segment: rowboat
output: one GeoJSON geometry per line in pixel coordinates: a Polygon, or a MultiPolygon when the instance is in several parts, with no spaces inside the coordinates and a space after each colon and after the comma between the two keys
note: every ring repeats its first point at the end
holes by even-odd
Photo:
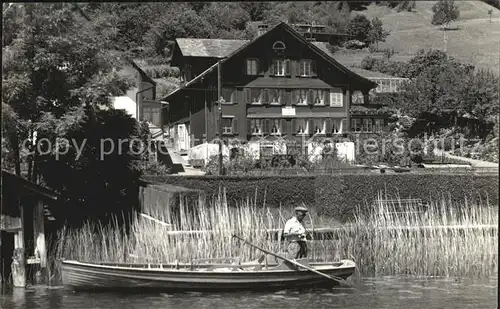
{"type": "MultiPolygon", "coordinates": [[[[189,263],[147,264],[89,263],[72,260],[62,260],[62,281],[65,286],[74,290],[93,290],[98,291],[112,289],[148,289],[172,291],[253,290],[262,290],[333,286],[335,282],[317,274],[284,261],[280,261],[265,255],[257,260],[245,263],[239,263],[237,258],[229,261],[220,259],[200,260],[189,263]]],[[[295,260],[302,265],[326,275],[335,276],[344,280],[354,273],[356,266],[352,260],[341,260],[337,262],[323,262],[318,260],[304,259],[295,260]]]]}

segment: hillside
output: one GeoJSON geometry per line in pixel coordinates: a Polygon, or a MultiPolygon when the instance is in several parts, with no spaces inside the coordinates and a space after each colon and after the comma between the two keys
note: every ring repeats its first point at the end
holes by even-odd
{"type": "MultiPolygon", "coordinates": [[[[447,31],[448,40],[447,45],[447,52],[454,57],[462,61],[471,63],[480,68],[489,68],[499,75],[500,69],[500,10],[480,1],[456,1],[455,3],[460,11],[460,16],[457,22],[453,23],[451,27],[456,29],[447,31]],[[488,10],[493,10],[491,22],[489,21],[488,10]]],[[[362,13],[370,19],[377,17],[382,20],[385,29],[392,31],[385,43],[379,43],[380,49],[391,48],[396,52],[395,60],[404,60],[420,49],[435,49],[444,50],[444,33],[440,26],[433,26],[431,22],[433,13],[432,8],[434,1],[416,1],[416,8],[411,12],[399,12],[386,6],[369,5],[366,10],[351,13],[362,13]]]]}

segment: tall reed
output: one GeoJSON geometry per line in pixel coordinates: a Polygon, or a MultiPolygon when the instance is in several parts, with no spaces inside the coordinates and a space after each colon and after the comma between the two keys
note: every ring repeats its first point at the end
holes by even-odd
{"type": "MultiPolygon", "coordinates": [[[[356,217],[352,222],[340,224],[332,218],[316,216],[313,209],[310,219],[315,221],[305,224],[310,228],[314,224],[314,228],[325,227],[333,228],[333,238],[328,240],[316,240],[308,246],[313,250],[310,255],[324,260],[355,259],[361,274],[366,276],[403,274],[449,276],[486,277],[497,272],[497,256],[498,230],[488,225],[498,225],[498,208],[487,204],[471,204],[465,200],[460,206],[444,199],[431,202],[426,213],[411,212],[416,206],[386,202],[380,195],[369,215],[356,217]]],[[[195,259],[239,256],[243,261],[258,258],[261,253],[232,239],[232,234],[236,233],[256,244],[275,252],[284,252],[285,244],[271,239],[265,229],[282,229],[285,222],[292,214],[290,209],[262,207],[249,198],[235,205],[229,205],[223,191],[209,203],[205,203],[203,199],[188,203],[182,198],[176,207],[164,210],[149,214],[155,221],[138,215],[134,218],[131,231],[127,234],[115,224],[104,226],[88,223],[82,228],[75,230],[64,229],[59,232],[55,255],[60,258],[94,262],[134,262],[149,263],[188,262],[195,259]],[[192,231],[188,233],[179,233],[174,231],[192,231]]]]}

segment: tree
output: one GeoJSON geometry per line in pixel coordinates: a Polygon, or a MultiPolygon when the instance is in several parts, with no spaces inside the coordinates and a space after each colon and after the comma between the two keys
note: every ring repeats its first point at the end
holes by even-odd
{"type": "Polygon", "coordinates": [[[440,0],[431,8],[434,13],[432,19],[432,25],[445,25],[446,30],[449,24],[449,23],[458,19],[460,13],[458,7],[456,7],[453,0],[440,0]]]}
{"type": "Polygon", "coordinates": [[[376,43],[376,47],[378,51],[378,43],[381,42],[385,42],[386,37],[390,34],[390,32],[383,29],[382,21],[376,17],[372,20],[372,26],[368,34],[368,41],[371,43],[376,43]]]}
{"type": "Polygon", "coordinates": [[[204,38],[208,38],[212,37],[214,32],[211,24],[203,17],[199,15],[192,9],[182,9],[172,8],[162,19],[158,19],[153,25],[150,30],[145,36],[148,43],[155,51],[157,55],[165,56],[165,48],[169,46],[169,43],[180,37],[204,38]]]}
{"type": "Polygon", "coordinates": [[[249,14],[252,21],[261,21],[264,19],[266,11],[270,10],[271,8],[271,3],[267,2],[239,2],[240,6],[249,14]]]}
{"type": "Polygon", "coordinates": [[[368,19],[363,15],[359,14],[350,20],[346,30],[348,35],[350,35],[353,39],[358,40],[365,43],[369,43],[368,35],[372,30],[372,25],[368,19]]]}
{"type": "MultiPolygon", "coordinates": [[[[130,196],[130,192],[118,183],[122,181],[119,177],[129,180],[135,178],[125,178],[125,174],[135,175],[135,169],[130,165],[134,158],[126,154],[120,157],[121,166],[108,164],[104,165],[91,158],[83,156],[79,158],[71,151],[64,162],[58,160],[56,138],[88,137],[98,127],[99,134],[106,136],[110,134],[109,126],[126,127],[125,122],[134,120],[117,120],[109,115],[117,111],[100,111],[100,107],[109,107],[111,103],[111,96],[123,94],[128,87],[128,83],[116,73],[118,63],[104,47],[105,43],[97,35],[92,23],[83,23],[79,22],[71,5],[61,3],[55,4],[29,3],[20,5],[19,15],[11,23],[20,23],[8,35],[16,39],[3,47],[2,94],[2,109],[8,112],[10,116],[2,119],[16,119],[17,126],[10,125],[4,129],[13,137],[5,147],[13,150],[20,149],[19,153],[14,155],[13,161],[22,161],[23,177],[27,170],[27,178],[36,182],[40,179],[79,205],[90,207],[89,202],[98,202],[87,195],[78,195],[78,193],[93,194],[97,192],[105,192],[114,197],[118,194],[130,196]],[[35,140],[35,132],[37,142],[45,138],[51,142],[51,146],[45,155],[30,143],[21,143],[25,140],[35,140]],[[107,178],[106,183],[91,181],[92,177],[96,178],[103,173],[110,173],[118,178],[107,178]],[[87,165],[89,178],[81,177],[77,170],[80,165],[87,165]],[[83,191],[69,190],[65,183],[70,180],[83,191]],[[60,170],[65,170],[64,177],[53,178],[53,174],[60,170]],[[33,153],[27,157],[21,155],[24,150],[33,153]],[[20,145],[25,145],[28,149],[23,149],[20,145]]],[[[106,209],[110,201],[103,196],[103,202],[94,206],[106,209]]],[[[131,133],[124,129],[121,134],[126,135],[131,133]]]]}
{"type": "MultiPolygon", "coordinates": [[[[499,81],[491,72],[482,72],[474,73],[472,67],[451,59],[424,66],[415,77],[402,87],[401,100],[401,110],[403,114],[426,121],[426,129],[430,133],[441,128],[460,126],[456,119],[461,118],[475,119],[479,125],[476,134],[486,136],[493,120],[498,115],[499,97],[497,86],[499,81]]],[[[423,132],[413,131],[417,134],[423,132]]]]}
{"type": "Polygon", "coordinates": [[[457,20],[459,16],[459,10],[454,4],[454,0],[440,0],[435,4],[433,5],[432,9],[434,13],[432,20],[432,25],[444,25],[444,33],[443,31],[444,36],[443,41],[444,39],[444,51],[447,52],[447,40],[448,42],[447,34],[447,30],[450,22],[457,20]]]}
{"type": "Polygon", "coordinates": [[[237,2],[215,2],[210,5],[206,7],[199,15],[204,17],[209,24],[217,30],[224,30],[228,31],[239,30],[245,30],[247,24],[250,20],[250,14],[237,2]]]}
{"type": "Polygon", "coordinates": [[[426,52],[423,50],[419,50],[413,58],[408,61],[407,68],[407,74],[403,77],[412,78],[419,76],[426,68],[437,66],[442,67],[446,66],[461,67],[470,72],[474,71],[474,66],[467,64],[462,63],[458,61],[452,57],[448,56],[445,52],[438,50],[431,50],[426,52]]]}

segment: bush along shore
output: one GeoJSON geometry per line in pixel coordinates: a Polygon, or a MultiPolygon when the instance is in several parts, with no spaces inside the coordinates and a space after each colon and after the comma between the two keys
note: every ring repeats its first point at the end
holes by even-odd
{"type": "MultiPolygon", "coordinates": [[[[311,230],[329,227],[334,235],[331,239],[311,240],[309,257],[326,260],[352,259],[357,263],[360,276],[398,275],[403,274],[430,276],[465,277],[487,277],[497,273],[498,219],[498,207],[487,204],[471,204],[466,199],[458,204],[444,198],[432,201],[425,212],[415,212],[415,205],[387,203],[380,194],[373,210],[367,215],[356,216],[349,222],[341,224],[327,216],[318,214],[313,207],[306,223],[306,229],[311,230]]],[[[147,217],[137,215],[128,234],[115,224],[103,226],[91,222],[78,229],[61,229],[52,247],[53,266],[56,271],[54,275],[59,276],[56,260],[64,258],[90,262],[154,263],[189,262],[196,259],[230,257],[240,257],[242,262],[260,257],[262,253],[238,242],[231,237],[234,232],[260,246],[279,253],[284,253],[286,243],[269,238],[269,229],[282,230],[286,220],[292,215],[291,208],[271,208],[257,204],[254,200],[248,199],[237,204],[229,204],[225,194],[220,194],[207,203],[202,198],[193,205],[181,203],[176,211],[171,212],[171,216],[165,216],[165,212],[150,213],[147,217]]]]}

